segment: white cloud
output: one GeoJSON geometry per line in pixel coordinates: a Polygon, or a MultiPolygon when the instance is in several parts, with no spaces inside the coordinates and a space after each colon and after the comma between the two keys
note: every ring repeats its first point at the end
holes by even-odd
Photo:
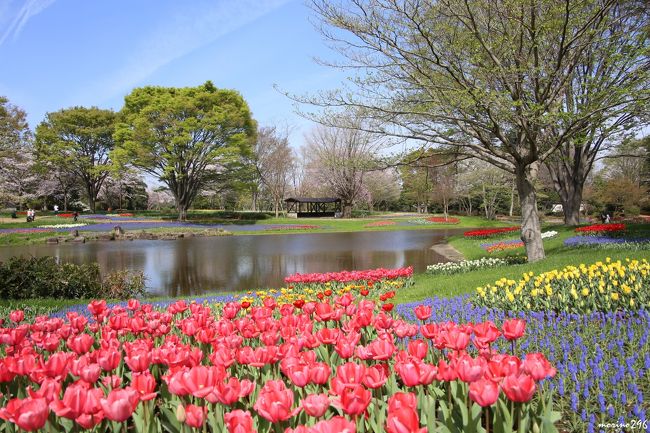
{"type": "Polygon", "coordinates": [[[22,29],[29,20],[29,19],[38,14],[51,5],[56,0],[24,0],[21,6],[14,6],[15,2],[8,0],[1,5],[0,12],[0,28],[4,27],[5,29],[0,35],[0,46],[10,37],[16,38],[20,33],[22,29]]]}
{"type": "Polygon", "coordinates": [[[187,3],[180,3],[175,15],[167,19],[140,41],[134,41],[133,50],[126,54],[124,63],[117,69],[95,83],[92,89],[84,89],[84,94],[92,94],[95,101],[110,99],[126,92],[139,83],[144,81],[162,67],[218,39],[271,12],[292,0],[232,0],[218,1],[210,0],[205,2],[187,3]]]}

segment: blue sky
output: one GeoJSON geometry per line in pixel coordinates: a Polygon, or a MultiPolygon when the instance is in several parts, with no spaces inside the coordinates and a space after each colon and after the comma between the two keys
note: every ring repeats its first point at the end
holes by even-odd
{"type": "Polygon", "coordinates": [[[0,94],[27,111],[30,125],[33,129],[44,117],[45,113],[77,105],[120,109],[124,98],[133,88],[148,85],[175,86],[194,86],[211,79],[217,87],[236,89],[243,94],[260,125],[274,125],[292,128],[291,145],[299,146],[311,124],[294,113],[293,103],[274,88],[274,84],[287,91],[300,94],[336,87],[342,79],[340,72],[315,64],[313,57],[333,57],[332,53],[309,21],[312,13],[301,0],[122,0],[100,1],[76,0],[0,0],[0,94]]]}

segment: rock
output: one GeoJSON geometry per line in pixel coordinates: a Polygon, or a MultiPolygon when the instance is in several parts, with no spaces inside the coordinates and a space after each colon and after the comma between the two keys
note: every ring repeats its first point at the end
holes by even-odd
{"type": "Polygon", "coordinates": [[[72,243],[85,243],[86,240],[85,237],[81,236],[77,237],[76,237],[71,240],[72,243]]]}
{"type": "Polygon", "coordinates": [[[115,240],[115,236],[112,234],[101,234],[97,236],[97,240],[104,241],[110,241],[115,240]]]}
{"type": "Polygon", "coordinates": [[[59,243],[59,239],[57,238],[48,238],[46,241],[47,244],[57,244],[59,243]]]}
{"type": "Polygon", "coordinates": [[[120,227],[122,226],[116,225],[113,230],[114,234],[117,235],[124,235],[124,230],[120,227]]]}

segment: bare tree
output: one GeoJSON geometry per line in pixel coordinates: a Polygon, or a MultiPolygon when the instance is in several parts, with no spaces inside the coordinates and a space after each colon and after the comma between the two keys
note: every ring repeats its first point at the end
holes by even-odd
{"type": "Polygon", "coordinates": [[[363,186],[368,204],[371,211],[378,207],[382,206],[386,209],[389,204],[398,200],[401,191],[398,174],[395,169],[387,169],[369,172],[364,178],[363,186]]]}
{"type": "MultiPolygon", "coordinates": [[[[298,100],[324,108],[314,115],[321,123],[332,124],[331,112],[343,107],[360,108],[371,121],[364,123],[370,131],[423,142],[427,146],[454,146],[462,153],[480,158],[515,175],[522,216],[522,236],[530,262],[544,258],[535,184],[541,164],[564,144],[584,136],[594,123],[606,124],[608,119],[601,115],[610,105],[600,106],[596,97],[569,110],[565,106],[575,72],[586,56],[611,56],[621,59],[626,52],[610,52],[616,46],[600,43],[610,37],[606,30],[620,23],[624,17],[642,15],[640,21],[647,19],[643,8],[625,8],[621,16],[613,12],[621,2],[617,0],[350,0],[312,0],[313,9],[322,23],[321,31],[344,57],[344,62],[331,65],[352,70],[351,87],[298,100]]],[[[594,82],[589,92],[618,92],[621,99],[632,98],[640,104],[648,98],[647,92],[640,92],[637,79],[612,82],[613,87],[603,88],[601,82],[594,82]]],[[[647,32],[621,32],[631,41],[639,40],[641,63],[647,65],[647,32]]],[[[648,82],[648,69],[637,68],[631,73],[648,82]]],[[[624,3],[642,5],[643,1],[630,1],[624,3]]]]}
{"type": "Polygon", "coordinates": [[[306,152],[310,173],[315,181],[328,187],[330,191],[342,200],[343,218],[350,218],[353,205],[362,191],[364,174],[372,169],[372,159],[384,145],[382,141],[363,131],[357,119],[349,116],[345,119],[338,119],[346,127],[337,127],[317,126],[308,134],[306,144],[307,148],[306,152]]]}
{"type": "MultiPolygon", "coordinates": [[[[294,162],[294,158],[293,151],[289,145],[288,137],[288,133],[281,133],[274,127],[263,127],[258,130],[257,142],[254,147],[254,157],[257,174],[262,186],[271,196],[276,219],[278,217],[282,202],[290,183],[290,179],[294,162]]],[[[254,207],[256,207],[256,197],[254,197],[254,207]]]]}

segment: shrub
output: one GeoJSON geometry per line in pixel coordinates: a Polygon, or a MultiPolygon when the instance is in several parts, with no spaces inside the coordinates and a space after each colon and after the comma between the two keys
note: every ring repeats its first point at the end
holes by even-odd
{"type": "Polygon", "coordinates": [[[53,257],[12,257],[6,262],[0,264],[0,297],[5,299],[54,298],[88,298],[100,296],[101,282],[98,264],[91,264],[77,265],[69,263],[60,263],[53,257]]]}
{"type": "Polygon", "coordinates": [[[542,273],[536,276],[531,272],[527,273],[518,281],[502,278],[493,284],[477,288],[478,293],[474,300],[477,305],[496,309],[516,311],[541,311],[548,310],[557,312],[586,313],[601,311],[635,310],[650,307],[650,293],[647,288],[650,281],[650,263],[644,259],[640,261],[627,259],[624,263],[620,261],[612,262],[608,257],[605,262],[599,261],[590,265],[568,266],[560,270],[554,270],[542,273]]]}
{"type": "Polygon", "coordinates": [[[102,291],[104,297],[112,299],[129,299],[143,296],[145,294],[146,278],[142,271],[134,272],[123,270],[110,273],[102,280],[102,291]]]}
{"type": "Polygon", "coordinates": [[[0,264],[0,299],[22,299],[45,298],[70,299],[107,297],[115,299],[126,299],[144,294],[145,278],[142,272],[136,273],[131,273],[127,271],[118,271],[109,274],[102,280],[97,263],[80,265],[69,263],[60,263],[53,257],[13,257],[6,262],[0,264]]]}

